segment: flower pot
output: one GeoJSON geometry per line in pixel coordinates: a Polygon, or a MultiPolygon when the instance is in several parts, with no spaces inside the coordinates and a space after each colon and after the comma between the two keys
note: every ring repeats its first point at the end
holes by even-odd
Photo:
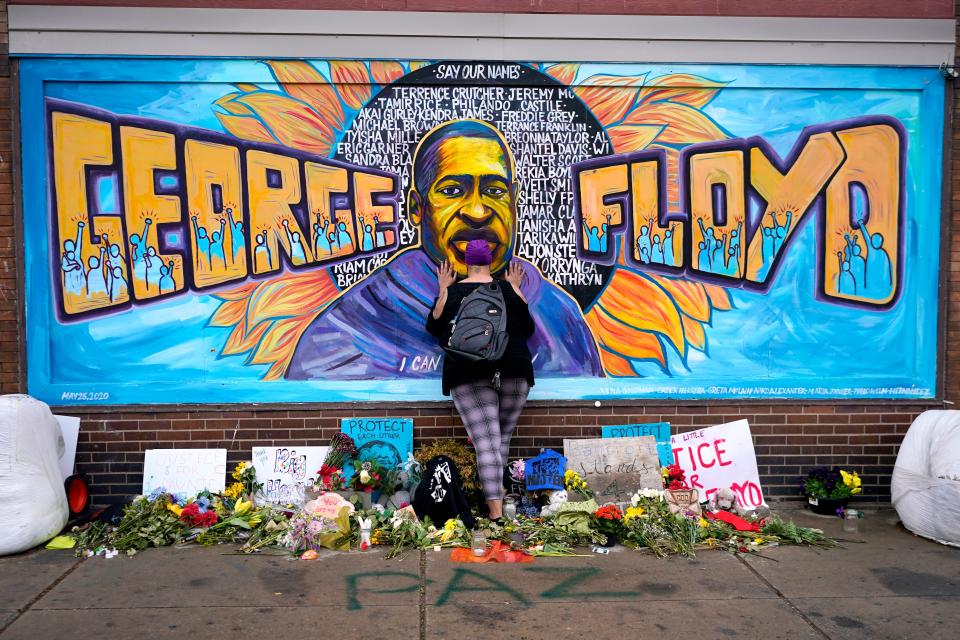
{"type": "Polygon", "coordinates": [[[618,538],[617,534],[613,533],[606,533],[606,542],[601,546],[608,548],[615,546],[618,542],[618,538]]]}
{"type": "Polygon", "coordinates": [[[829,498],[808,498],[808,507],[815,513],[823,515],[836,516],[839,508],[846,508],[850,498],[835,499],[829,498]]]}

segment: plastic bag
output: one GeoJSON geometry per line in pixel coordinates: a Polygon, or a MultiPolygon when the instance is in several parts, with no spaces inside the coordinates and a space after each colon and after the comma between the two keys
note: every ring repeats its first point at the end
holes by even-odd
{"type": "Polygon", "coordinates": [[[64,443],[59,424],[46,404],[26,395],[0,395],[0,556],[24,551],[50,540],[62,530],[68,519],[68,507],[58,460],[64,443]]]}
{"type": "Polygon", "coordinates": [[[960,411],[926,411],[915,420],[908,431],[900,448],[893,474],[891,491],[893,503],[904,526],[915,534],[930,538],[944,544],[960,547],[960,411]]]}

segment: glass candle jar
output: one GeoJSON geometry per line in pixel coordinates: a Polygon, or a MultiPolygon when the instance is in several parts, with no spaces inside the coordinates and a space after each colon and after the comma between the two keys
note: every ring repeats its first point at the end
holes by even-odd
{"type": "Polygon", "coordinates": [[[853,509],[846,509],[844,514],[843,527],[843,531],[847,533],[859,533],[859,519],[860,515],[858,511],[853,509]]]}
{"type": "Polygon", "coordinates": [[[472,549],[475,556],[484,556],[487,551],[487,542],[486,535],[481,531],[474,531],[472,537],[472,549]]]}
{"type": "Polygon", "coordinates": [[[516,519],[517,511],[517,507],[515,499],[513,496],[505,496],[503,503],[502,511],[504,519],[511,521],[516,519]]]}

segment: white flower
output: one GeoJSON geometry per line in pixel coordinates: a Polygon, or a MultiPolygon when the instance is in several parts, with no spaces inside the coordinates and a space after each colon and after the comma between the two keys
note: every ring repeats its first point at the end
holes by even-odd
{"type": "Polygon", "coordinates": [[[360,479],[362,483],[367,484],[370,482],[371,478],[369,472],[365,469],[360,472],[360,479]]]}

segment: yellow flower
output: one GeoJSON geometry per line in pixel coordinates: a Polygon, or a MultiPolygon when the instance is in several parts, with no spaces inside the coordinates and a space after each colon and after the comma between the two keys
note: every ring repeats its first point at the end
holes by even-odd
{"type": "Polygon", "coordinates": [[[457,526],[457,519],[448,519],[444,526],[444,531],[455,531],[457,526]]]}
{"type": "Polygon", "coordinates": [[[858,488],[861,486],[862,482],[857,473],[857,472],[848,473],[848,472],[841,470],[840,473],[842,477],[844,484],[852,489],[858,488]]]}
{"type": "Polygon", "coordinates": [[[232,471],[232,476],[235,480],[239,480],[243,473],[247,467],[247,462],[239,462],[236,466],[233,472],[232,471]]]}
{"type": "Polygon", "coordinates": [[[701,528],[705,528],[709,526],[709,524],[707,520],[701,517],[700,519],[699,517],[699,525],[701,528]]]}
{"type": "Polygon", "coordinates": [[[237,515],[242,515],[249,511],[252,506],[252,502],[246,501],[242,498],[238,498],[234,508],[234,513],[237,515]]]}
{"type": "Polygon", "coordinates": [[[259,513],[255,513],[253,516],[248,519],[248,524],[254,527],[260,524],[262,517],[259,513]]]}
{"type": "Polygon", "coordinates": [[[629,521],[640,517],[644,515],[645,511],[642,507],[628,507],[624,515],[624,521],[629,521]]]}
{"type": "Polygon", "coordinates": [[[862,490],[860,487],[856,487],[851,490],[851,494],[854,495],[858,494],[862,492],[862,490]]]}
{"type": "Polygon", "coordinates": [[[661,476],[665,478],[669,476],[669,469],[666,467],[661,467],[660,474],[661,472],[661,476]]]}
{"type": "Polygon", "coordinates": [[[239,482],[235,482],[228,487],[224,492],[224,496],[234,499],[238,498],[243,492],[244,488],[243,484],[239,482]]]}
{"type": "Polygon", "coordinates": [[[174,503],[169,503],[166,508],[173,513],[178,517],[180,516],[183,510],[181,507],[174,503]]]}
{"type": "Polygon", "coordinates": [[[755,538],[753,542],[756,544],[760,544],[764,541],[763,538],[758,537],[756,538],[755,538]]]}

